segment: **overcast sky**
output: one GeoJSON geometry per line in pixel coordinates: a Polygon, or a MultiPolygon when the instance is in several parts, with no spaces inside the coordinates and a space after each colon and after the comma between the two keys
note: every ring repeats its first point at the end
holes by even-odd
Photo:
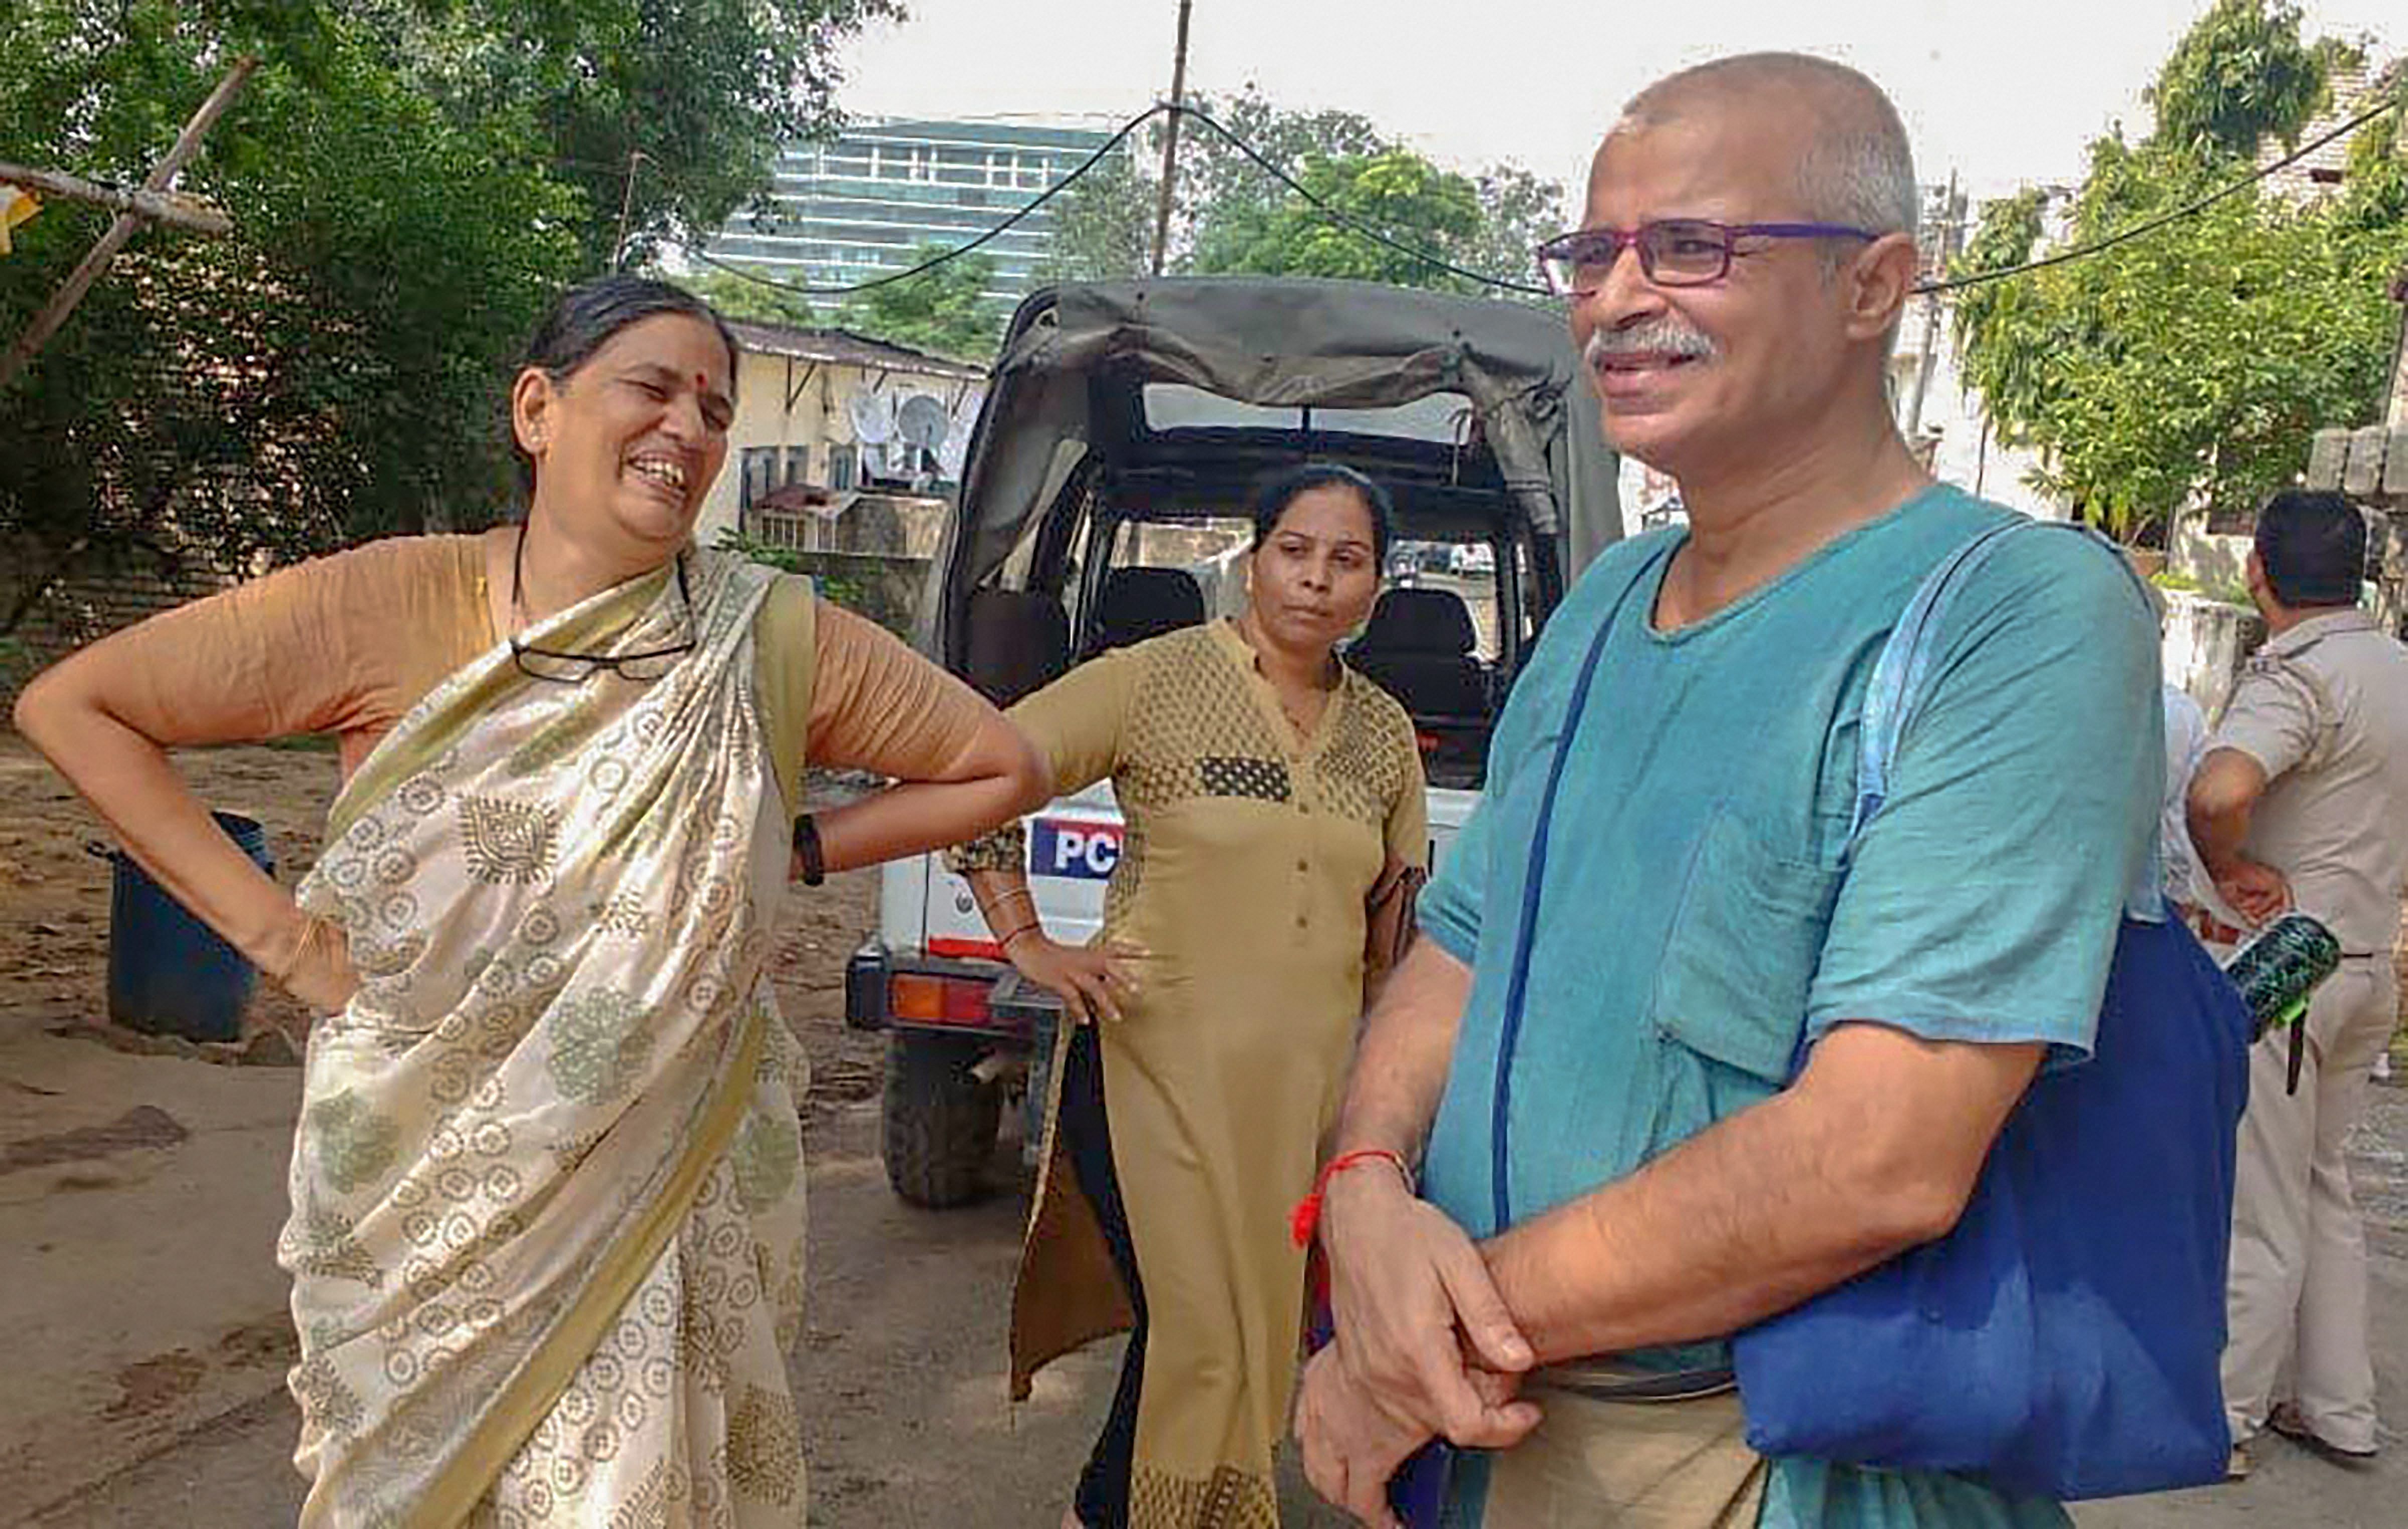
{"type": "MultiPolygon", "coordinates": [[[[2211,0],[1681,0],[1639,6],[1598,0],[1478,0],[1448,7],[1408,0],[1195,0],[1189,70],[1191,88],[1227,93],[1253,80],[1283,107],[1351,108],[1455,168],[1508,159],[1576,188],[1597,136],[1620,102],[1654,77],[1722,52],[1766,48],[1809,49],[1863,68],[1893,93],[1914,137],[1921,179],[1939,182],[1956,168],[1978,194],[2080,176],[2083,144],[2114,120],[2144,124],[2139,95],[2167,51],[2211,0]]],[[[1090,113],[1124,119],[1168,93],[1177,0],[909,0],[910,21],[877,26],[846,50],[845,107],[858,112],[943,117],[1090,113]]],[[[2387,33],[2389,53],[2408,45],[2401,0],[2308,0],[2309,35],[2387,33]]]]}

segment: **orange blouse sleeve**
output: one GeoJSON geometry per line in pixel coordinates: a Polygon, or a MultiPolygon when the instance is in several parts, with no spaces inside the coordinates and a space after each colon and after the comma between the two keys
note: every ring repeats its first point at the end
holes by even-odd
{"type": "Polygon", "coordinates": [[[925,779],[962,756],[993,708],[968,686],[865,618],[822,601],[817,610],[815,660],[807,739],[808,757],[813,764],[866,770],[902,780],[925,779]]]}
{"type": "Polygon", "coordinates": [[[476,541],[466,536],[393,539],[291,567],[157,616],[100,640],[79,656],[82,664],[98,666],[103,688],[122,721],[165,746],[199,745],[314,734],[341,735],[347,769],[429,689],[491,642],[476,541]]]}

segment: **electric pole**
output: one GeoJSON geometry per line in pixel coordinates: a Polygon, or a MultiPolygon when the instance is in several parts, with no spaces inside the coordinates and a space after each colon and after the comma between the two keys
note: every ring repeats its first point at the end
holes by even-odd
{"type": "Polygon", "coordinates": [[[1178,151],[1183,107],[1183,85],[1188,49],[1189,27],[1192,0],[1180,0],[1178,17],[1169,114],[1165,136],[1164,156],[1151,271],[1158,278],[1164,271],[1175,189],[1178,151]]]}
{"type": "MultiPolygon", "coordinates": [[[[1914,448],[1928,392],[1936,364],[1936,348],[1942,306],[1939,292],[1927,293],[1925,322],[1916,382],[1903,433],[1909,446],[1914,448]]],[[[1939,250],[1932,280],[1945,280],[1963,218],[1956,175],[1953,169],[1942,210],[1942,222],[1938,236],[1939,250]]]]}

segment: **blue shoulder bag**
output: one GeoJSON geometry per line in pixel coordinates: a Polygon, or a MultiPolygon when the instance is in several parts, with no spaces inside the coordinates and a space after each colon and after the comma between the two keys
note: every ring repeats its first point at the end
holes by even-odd
{"type": "MultiPolygon", "coordinates": [[[[1734,1336],[1732,1355],[1752,1447],[1768,1457],[1800,1456],[1866,1468],[1962,1473],[2011,1495],[2075,1500],[2200,1485],[2222,1479],[2229,1447],[2219,1379],[2236,1133],[2246,1094],[2249,1016],[2239,993],[2186,929],[2165,916],[2155,854],[2128,895],[2088,1061],[2038,1077],[2005,1123],[1954,1230],[1734,1336]]],[[[2067,529],[2019,519],[1982,533],[1942,562],[1917,591],[1879,656],[1865,702],[1852,841],[1880,811],[1899,742],[1915,714],[1942,615],[1963,578],[2011,534],[2067,529]]],[[[1496,1224],[1510,1225],[1510,1087],[1558,786],[1618,607],[1594,637],[1575,683],[1538,813],[1505,1006],[1491,1141],[1496,1224]]],[[[1391,1498],[1415,1526],[1436,1523],[1452,1452],[1432,1445],[1392,1482],[1391,1498]]]]}
{"type": "MultiPolygon", "coordinates": [[[[2128,898],[2088,1061],[2041,1074],[2005,1123],[1955,1230],[1736,1336],[1733,1355],[1752,1447],[1767,1456],[1798,1455],[1875,1468],[1963,1473],[2010,1493],[2074,1501],[2219,1481],[2230,1448],[2219,1381],[2237,1123],[2246,1099],[2249,1017],[2239,993],[2187,929],[2164,914],[2155,857],[2128,898]]],[[[1940,617],[1964,577],[2012,534],[2048,528],[2022,521],[1985,532],[1940,564],[1921,587],[1880,655],[1865,705],[1855,832],[1878,815],[1899,742],[1914,715],[1940,617]]]]}

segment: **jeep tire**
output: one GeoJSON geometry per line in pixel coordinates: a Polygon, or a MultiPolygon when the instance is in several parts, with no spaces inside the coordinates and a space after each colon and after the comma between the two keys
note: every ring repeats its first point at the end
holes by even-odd
{"type": "Polygon", "coordinates": [[[882,1103],[882,1154],[891,1188],[905,1202],[926,1208],[945,1208],[970,1203],[987,1192],[987,1169],[997,1143],[1003,1091],[997,1082],[982,1082],[971,1071],[987,1049],[981,1040],[905,1030],[891,1034],[882,1103]]]}

